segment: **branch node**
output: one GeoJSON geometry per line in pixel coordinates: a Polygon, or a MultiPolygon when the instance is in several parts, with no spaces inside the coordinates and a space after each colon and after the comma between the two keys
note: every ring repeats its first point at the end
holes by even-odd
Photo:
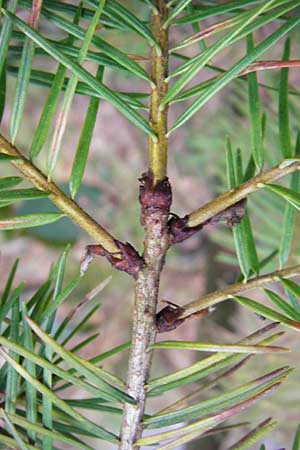
{"type": "Polygon", "coordinates": [[[169,237],[170,245],[173,245],[183,241],[194,235],[196,233],[204,227],[202,225],[195,227],[189,227],[188,222],[189,216],[187,215],[182,218],[174,216],[168,221],[169,237]]]}
{"type": "Polygon", "coordinates": [[[147,171],[149,172],[144,173],[140,179],[140,191],[139,200],[141,204],[141,222],[144,226],[145,222],[145,218],[160,210],[163,213],[168,213],[172,202],[172,193],[171,186],[167,177],[162,180],[158,180],[154,185],[154,179],[153,174],[151,170],[147,171]]]}
{"type": "Polygon", "coordinates": [[[158,312],[156,316],[156,326],[159,333],[171,331],[175,329],[189,318],[200,318],[212,312],[216,308],[210,307],[206,308],[191,315],[187,317],[181,318],[181,315],[185,312],[185,308],[177,305],[171,302],[163,300],[164,303],[168,305],[158,312]]]}
{"type": "Polygon", "coordinates": [[[175,215],[168,221],[168,225],[170,241],[170,245],[174,245],[187,239],[192,236],[200,230],[206,225],[210,224],[212,225],[217,224],[224,221],[228,226],[233,226],[241,222],[245,214],[246,198],[229,207],[225,209],[208,220],[202,224],[191,228],[188,224],[189,218],[189,214],[182,218],[180,218],[175,215]]]}
{"type": "Polygon", "coordinates": [[[80,272],[82,276],[85,273],[89,265],[93,259],[95,255],[104,256],[108,260],[115,269],[126,272],[127,273],[135,278],[139,272],[144,266],[144,262],[143,258],[139,255],[135,248],[128,242],[123,243],[115,239],[114,241],[116,245],[121,251],[115,253],[111,253],[105,250],[100,244],[92,245],[88,245],[84,256],[81,261],[80,268],[80,272]]]}

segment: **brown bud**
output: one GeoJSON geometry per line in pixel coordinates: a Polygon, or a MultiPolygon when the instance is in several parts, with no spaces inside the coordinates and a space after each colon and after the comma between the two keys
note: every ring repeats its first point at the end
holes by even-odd
{"type": "Polygon", "coordinates": [[[122,259],[115,258],[113,255],[107,257],[113,266],[119,270],[124,271],[133,276],[136,277],[138,273],[144,266],[144,261],[142,257],[138,253],[134,247],[128,242],[124,243],[116,240],[116,243],[120,250],[121,256],[122,254],[122,259]]]}
{"type": "Polygon", "coordinates": [[[139,200],[141,204],[142,208],[142,223],[144,223],[145,216],[150,214],[159,210],[163,212],[168,213],[172,202],[172,193],[171,186],[167,177],[163,180],[157,181],[153,186],[153,176],[152,171],[149,170],[148,172],[143,174],[141,178],[139,179],[140,183],[140,191],[139,200]]]}
{"type": "Polygon", "coordinates": [[[234,226],[235,224],[239,224],[242,220],[245,214],[246,205],[247,199],[245,198],[217,214],[206,222],[205,224],[207,223],[211,224],[215,224],[219,223],[223,221],[229,226],[234,226]]]}
{"type": "Polygon", "coordinates": [[[201,225],[197,227],[191,227],[187,226],[188,220],[188,216],[181,218],[174,216],[168,221],[168,225],[170,240],[170,244],[173,245],[183,241],[187,239],[192,236],[200,230],[202,229],[202,225],[201,225]]]}
{"type": "Polygon", "coordinates": [[[180,314],[184,313],[184,308],[181,307],[169,302],[166,302],[169,304],[156,314],[156,323],[157,329],[159,333],[164,332],[170,331],[176,329],[180,324],[184,322],[185,319],[179,319],[180,314]]]}
{"type": "Polygon", "coordinates": [[[200,225],[193,227],[189,227],[188,224],[189,216],[187,215],[182,218],[175,216],[169,219],[168,224],[170,240],[170,245],[174,245],[187,239],[192,236],[199,231],[206,225],[213,225],[217,224],[221,222],[225,222],[229,226],[233,226],[241,222],[245,214],[246,202],[247,199],[242,199],[242,200],[227,208],[222,211],[206,221],[200,225]]]}
{"type": "Polygon", "coordinates": [[[157,313],[156,318],[156,323],[157,329],[159,333],[171,331],[175,329],[180,325],[187,320],[191,318],[201,318],[205,316],[215,309],[211,307],[203,309],[186,317],[182,318],[180,316],[185,312],[185,308],[168,301],[163,301],[168,304],[167,306],[157,313]]]}
{"type": "Polygon", "coordinates": [[[86,247],[86,252],[84,257],[81,262],[81,274],[84,274],[93,257],[97,255],[106,257],[106,259],[110,262],[112,266],[121,271],[123,271],[134,277],[136,277],[139,271],[143,268],[144,264],[144,260],[130,243],[123,243],[115,239],[115,242],[120,251],[119,253],[110,253],[103,248],[100,244],[96,245],[90,245],[86,247]]]}

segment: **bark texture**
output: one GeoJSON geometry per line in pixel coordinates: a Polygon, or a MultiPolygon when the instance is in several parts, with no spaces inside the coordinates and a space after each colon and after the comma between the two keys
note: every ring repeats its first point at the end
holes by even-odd
{"type": "Polygon", "coordinates": [[[156,310],[160,276],[163,266],[166,252],[169,246],[169,237],[167,224],[171,202],[171,188],[167,179],[159,182],[153,188],[148,180],[154,178],[149,174],[142,178],[140,201],[142,205],[142,222],[145,228],[144,257],[145,266],[138,274],[136,282],[135,293],[134,318],[130,359],[129,363],[127,393],[137,401],[137,406],[126,405],[124,411],[120,449],[127,450],[135,448],[134,443],[141,435],[141,423],[144,412],[146,395],[145,386],[148,378],[152,355],[148,347],[154,343],[157,331],[156,320],[156,310]],[[146,203],[142,200],[147,199],[146,203]]]}

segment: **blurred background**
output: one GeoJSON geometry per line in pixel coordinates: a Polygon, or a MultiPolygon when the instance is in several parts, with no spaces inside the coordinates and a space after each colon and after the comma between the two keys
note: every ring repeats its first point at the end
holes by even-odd
{"type": "MultiPolygon", "coordinates": [[[[173,187],[172,212],[183,216],[226,190],[225,157],[226,137],[231,137],[233,149],[240,148],[245,165],[248,160],[250,141],[247,90],[246,80],[241,79],[232,83],[210,102],[184,127],[172,134],[169,149],[169,177],[173,187]]],[[[139,221],[138,179],[147,167],[147,139],[108,103],[101,102],[83,185],[77,198],[78,203],[119,239],[129,241],[142,252],[143,231],[139,221]]],[[[166,299],[178,304],[183,304],[234,282],[240,273],[235,254],[231,230],[224,225],[208,227],[187,241],[176,246],[169,251],[162,278],[160,300],[166,299]]],[[[25,280],[28,294],[36,290],[46,278],[51,266],[67,244],[72,243],[66,271],[69,279],[77,275],[81,258],[86,245],[94,242],[67,218],[51,225],[20,232],[0,233],[1,251],[0,272],[3,285],[16,258],[21,258],[15,283],[25,280]]],[[[69,302],[63,304],[58,313],[61,320],[91,289],[112,274],[112,280],[96,299],[102,306],[86,325],[80,339],[99,331],[100,335],[82,354],[88,358],[130,340],[133,297],[133,282],[127,275],[113,270],[104,259],[96,258],[69,302]]],[[[168,333],[167,338],[229,343],[239,340],[265,324],[256,315],[239,307],[231,300],[219,305],[214,313],[201,320],[191,319],[175,331],[168,333]]],[[[291,445],[293,434],[300,419],[299,404],[299,372],[295,371],[277,392],[256,405],[239,419],[256,423],[271,415],[282,422],[264,441],[268,450],[288,449],[291,445]]],[[[283,202],[271,194],[252,195],[249,206],[260,261],[277,247],[283,217],[283,202]]],[[[280,161],[279,137],[277,124],[279,71],[258,72],[262,110],[266,113],[265,144],[268,167],[280,161]]],[[[286,365],[299,366],[299,337],[291,330],[279,344],[291,347],[294,351],[288,355],[255,357],[242,369],[227,380],[224,387],[237,386],[270,370],[286,365]]],[[[53,178],[66,192],[73,159],[89,99],[77,94],[73,104],[60,162],[53,178]]],[[[23,151],[28,151],[47,93],[47,88],[31,84],[25,119],[15,144],[23,151]]],[[[199,359],[199,353],[157,350],[155,355],[152,373],[155,377],[184,367],[199,359]]],[[[132,79],[124,72],[105,69],[104,81],[114,90],[147,92],[147,86],[141,81],[132,79]]],[[[196,441],[184,447],[187,450],[221,450],[230,446],[246,428],[196,441]]],[[[148,49],[134,35],[123,33],[121,41],[117,32],[102,30],[101,35],[128,53],[148,56],[148,49]]],[[[296,69],[290,71],[290,87],[291,124],[294,141],[299,120],[300,72],[296,69]]],[[[13,211],[21,214],[55,210],[47,199],[13,205],[13,211]]],[[[245,50],[244,43],[224,51],[214,64],[222,68],[230,67],[245,50]]],[[[122,377],[126,376],[128,352],[124,352],[107,360],[105,367],[122,377]]],[[[8,80],[8,102],[0,132],[7,136],[15,82],[13,75],[8,80]]],[[[170,38],[172,44],[193,33],[190,26],[178,30],[173,26],[170,38]]],[[[299,59],[300,45],[300,31],[294,31],[291,59],[299,59]]],[[[187,103],[175,103],[170,110],[170,124],[185,108],[187,103]]],[[[282,58],[283,41],[264,57],[269,60],[282,58]]],[[[35,67],[41,70],[56,66],[44,56],[35,60],[35,67]]],[[[295,238],[292,264],[300,263],[300,240],[295,238]]],[[[187,393],[183,389],[166,397],[166,406],[187,393]]],[[[164,406],[161,398],[150,400],[149,409],[154,411],[164,406]]],[[[128,7],[141,9],[141,16],[146,13],[139,2],[129,1],[122,2],[128,7]]],[[[216,386],[208,392],[203,391],[202,399],[221,391],[223,386],[216,386]]],[[[0,176],[14,174],[13,168],[0,166],[0,176]]],[[[266,27],[256,35],[257,41],[270,33],[270,27],[266,27]]],[[[199,50],[196,44],[183,53],[189,56],[196,54],[199,50]]],[[[265,272],[275,270],[279,266],[277,260],[265,268],[265,272]]],[[[205,69],[196,82],[214,74],[205,69]]],[[[42,154],[37,164],[43,169],[45,165],[42,154]]],[[[95,67],[90,63],[85,65],[94,73],[95,67]]],[[[209,26],[214,20],[207,20],[202,27],[209,26]]],[[[174,69],[177,63],[173,58],[170,69],[174,69]]],[[[81,394],[77,391],[70,394],[75,398],[81,394]]],[[[299,216],[297,222],[297,235],[299,239],[299,216]]],[[[80,311],[74,320],[80,321],[80,311]]],[[[49,36],[55,31],[48,29],[49,36]]],[[[159,309],[165,306],[160,302],[159,309]]]]}

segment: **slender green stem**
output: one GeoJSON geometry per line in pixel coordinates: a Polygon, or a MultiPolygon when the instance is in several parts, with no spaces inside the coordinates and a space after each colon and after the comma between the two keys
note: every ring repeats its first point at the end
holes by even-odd
{"type": "Polygon", "coordinates": [[[262,287],[269,283],[278,281],[281,278],[292,278],[300,275],[300,265],[296,265],[288,268],[272,272],[272,273],[254,278],[250,280],[246,283],[242,282],[231,285],[222,290],[216,291],[191,302],[183,306],[185,310],[179,318],[187,317],[201,310],[214,305],[249,290],[262,287]]]}
{"type": "Polygon", "coordinates": [[[99,243],[101,244],[104,249],[110,253],[119,253],[119,249],[116,245],[113,236],[84,211],[80,207],[77,203],[67,196],[56,184],[48,181],[46,176],[30,161],[26,157],[22,155],[18,149],[7,141],[4,137],[0,135],[0,152],[12,156],[19,158],[10,162],[24,175],[24,177],[40,190],[50,193],[49,198],[56,206],[83,229],[99,243]]]}
{"type": "Polygon", "coordinates": [[[166,136],[167,132],[167,121],[168,105],[160,111],[160,104],[166,94],[168,86],[165,81],[168,73],[168,29],[163,29],[163,20],[168,16],[168,9],[164,1],[157,1],[160,14],[153,14],[152,21],[152,30],[153,34],[160,46],[162,52],[159,56],[156,50],[153,46],[151,57],[151,77],[156,86],[152,89],[151,95],[150,112],[150,124],[156,134],[158,139],[156,141],[152,138],[149,139],[149,168],[152,171],[154,179],[154,185],[157,181],[162,180],[166,177],[167,159],[167,152],[168,140],[166,136]]]}
{"type": "Polygon", "coordinates": [[[255,192],[264,187],[263,185],[270,183],[282,177],[300,169],[300,160],[294,159],[282,161],[282,163],[268,171],[262,173],[247,181],[236,188],[225,193],[208,203],[188,215],[188,221],[187,225],[190,227],[197,227],[213,217],[246,197],[250,194],[255,192]]]}

